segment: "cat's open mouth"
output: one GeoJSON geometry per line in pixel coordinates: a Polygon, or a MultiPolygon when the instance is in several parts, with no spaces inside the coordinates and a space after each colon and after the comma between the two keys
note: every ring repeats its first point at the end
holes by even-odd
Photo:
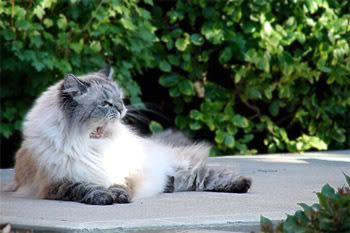
{"type": "Polygon", "coordinates": [[[90,133],[90,138],[97,139],[99,139],[103,137],[104,133],[107,123],[102,124],[104,125],[99,126],[93,131],[90,133]]]}

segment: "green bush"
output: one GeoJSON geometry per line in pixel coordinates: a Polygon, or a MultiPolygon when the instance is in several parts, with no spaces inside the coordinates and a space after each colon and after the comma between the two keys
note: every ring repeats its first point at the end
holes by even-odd
{"type": "Polygon", "coordinates": [[[68,1],[45,0],[41,1],[0,1],[0,38],[3,43],[1,47],[1,119],[0,134],[5,137],[11,136],[13,132],[20,129],[22,118],[34,98],[49,85],[62,77],[65,72],[85,73],[110,62],[116,70],[116,78],[125,89],[132,103],[142,103],[141,89],[137,82],[141,71],[146,76],[150,69],[161,73],[159,80],[160,85],[168,89],[176,116],[175,122],[177,127],[191,134],[206,135],[215,142],[214,153],[248,153],[286,151],[302,151],[311,149],[346,148],[346,134],[350,132],[349,114],[350,100],[350,11],[348,1],[321,0],[281,1],[277,0],[265,1],[252,0],[224,1],[143,1],[68,1]]]}
{"type": "Polygon", "coordinates": [[[349,128],[350,84],[350,20],[349,3],[341,1],[312,0],[294,1],[260,1],[256,0],[242,1],[199,1],[178,1],[172,9],[159,15],[155,22],[159,22],[157,34],[162,42],[164,58],[159,67],[165,72],[160,79],[160,84],[169,88],[169,95],[173,97],[177,113],[176,123],[179,128],[194,131],[201,129],[213,132],[217,151],[227,153],[256,153],[255,146],[263,144],[269,152],[284,151],[300,151],[312,149],[327,149],[327,144],[332,148],[340,148],[345,146],[345,133],[349,128]],[[193,102],[200,103],[194,107],[193,102]]]}
{"type": "Polygon", "coordinates": [[[287,219],[274,227],[270,220],[262,216],[261,219],[261,231],[265,233],[320,233],[324,232],[331,233],[343,233],[350,232],[350,177],[345,175],[348,185],[341,188],[336,192],[332,187],[327,184],[323,187],[321,192],[317,193],[317,196],[320,202],[309,206],[303,203],[299,205],[304,209],[298,211],[293,215],[288,215],[287,219]]]}

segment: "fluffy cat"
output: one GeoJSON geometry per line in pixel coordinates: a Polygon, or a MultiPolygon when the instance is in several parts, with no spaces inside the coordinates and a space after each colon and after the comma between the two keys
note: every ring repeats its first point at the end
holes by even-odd
{"type": "Polygon", "coordinates": [[[133,200],[150,196],[163,192],[192,191],[210,191],[244,193],[251,187],[251,178],[237,176],[233,171],[222,168],[211,168],[206,165],[209,150],[209,146],[205,143],[196,143],[179,133],[169,130],[150,137],[141,137],[122,122],[122,118],[128,113],[123,101],[123,95],[121,89],[112,79],[112,69],[108,67],[101,71],[77,77],[71,74],[66,75],[63,80],[48,88],[36,101],[33,107],[26,116],[23,126],[23,141],[16,155],[15,180],[9,189],[20,194],[49,199],[72,201],[96,205],[104,205],[116,203],[127,203],[133,200]]]}

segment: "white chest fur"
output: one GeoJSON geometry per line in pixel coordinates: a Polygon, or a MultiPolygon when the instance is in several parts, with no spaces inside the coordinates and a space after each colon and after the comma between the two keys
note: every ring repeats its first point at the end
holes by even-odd
{"type": "Polygon", "coordinates": [[[134,188],[136,198],[144,197],[152,195],[156,193],[162,192],[166,183],[167,175],[172,174],[172,164],[173,152],[168,148],[138,136],[122,125],[117,128],[118,132],[114,138],[105,141],[101,149],[103,158],[101,160],[105,176],[105,185],[120,184],[125,184],[127,178],[137,179],[137,184],[134,188]]]}

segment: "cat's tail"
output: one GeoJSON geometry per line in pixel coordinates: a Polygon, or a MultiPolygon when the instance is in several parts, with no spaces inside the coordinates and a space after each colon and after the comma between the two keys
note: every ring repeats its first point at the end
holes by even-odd
{"type": "Polygon", "coordinates": [[[211,191],[218,192],[241,193],[246,193],[251,186],[252,182],[251,178],[240,176],[238,176],[235,170],[222,167],[213,167],[203,166],[193,170],[178,170],[175,175],[174,180],[173,188],[175,192],[184,191],[211,191]]]}

